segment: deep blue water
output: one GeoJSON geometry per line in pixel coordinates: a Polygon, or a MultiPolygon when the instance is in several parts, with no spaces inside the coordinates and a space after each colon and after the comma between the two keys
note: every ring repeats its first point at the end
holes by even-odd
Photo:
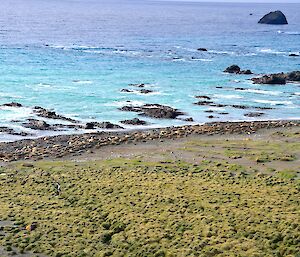
{"type": "MultiPolygon", "coordinates": [[[[243,115],[251,110],[241,110],[233,108],[222,108],[218,112],[228,112],[228,115],[212,114],[218,118],[208,119],[209,114],[203,111],[213,108],[194,105],[196,95],[209,95],[215,103],[228,104],[238,104],[256,107],[274,107],[258,119],[291,119],[300,117],[300,85],[271,86],[253,85],[247,76],[225,74],[221,71],[231,64],[237,64],[245,69],[252,69],[256,74],[300,70],[300,57],[289,57],[289,53],[300,53],[300,4],[236,4],[141,1],[61,0],[10,0],[1,2],[0,17],[0,104],[14,101],[23,104],[25,108],[16,108],[0,107],[0,125],[30,132],[37,136],[45,135],[45,132],[25,130],[20,124],[28,118],[35,118],[31,108],[36,105],[55,110],[58,113],[84,122],[97,120],[117,123],[121,120],[137,117],[137,113],[123,112],[117,109],[126,104],[140,105],[144,103],[155,103],[169,105],[187,113],[187,117],[193,117],[196,123],[211,121],[236,120],[250,120],[243,115]],[[256,23],[264,14],[277,9],[283,10],[290,24],[284,26],[262,25],[256,23]],[[146,83],[155,93],[146,95],[120,92],[123,88],[133,89],[130,83],[146,83]],[[197,52],[198,47],[208,48],[208,52],[197,52]],[[236,91],[237,87],[249,90],[236,91]]],[[[187,122],[176,120],[162,120],[143,118],[153,127],[187,124],[187,122]]],[[[0,134],[0,141],[18,138],[0,134]]]]}

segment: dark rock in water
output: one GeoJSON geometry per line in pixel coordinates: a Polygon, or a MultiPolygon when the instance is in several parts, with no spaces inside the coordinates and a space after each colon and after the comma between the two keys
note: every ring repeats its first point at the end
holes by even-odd
{"type": "Polygon", "coordinates": [[[239,74],[250,75],[254,74],[253,73],[252,71],[248,69],[249,70],[243,70],[239,72],[239,74]]]}
{"type": "Polygon", "coordinates": [[[147,116],[153,118],[157,118],[162,119],[160,118],[169,119],[174,119],[181,115],[185,114],[171,107],[157,104],[146,104],[140,107],[128,106],[121,107],[120,110],[125,111],[136,112],[140,112],[139,116],[140,115],[142,115],[147,116]]]}
{"type": "Polygon", "coordinates": [[[286,73],[282,73],[266,75],[263,76],[258,78],[252,78],[252,81],[256,84],[278,84],[283,85],[287,83],[288,82],[300,82],[300,71],[292,71],[294,72],[286,73]]]}
{"type": "Polygon", "coordinates": [[[209,116],[206,117],[210,119],[217,118],[219,118],[212,115],[209,116]]]}
{"type": "Polygon", "coordinates": [[[145,121],[141,120],[137,118],[135,118],[131,120],[125,120],[121,121],[121,123],[129,125],[145,125],[148,123],[145,121]]]}
{"type": "Polygon", "coordinates": [[[276,12],[271,12],[267,14],[263,17],[260,19],[258,23],[263,24],[279,25],[283,25],[288,24],[288,22],[285,15],[280,11],[274,11],[276,12]]]}
{"type": "Polygon", "coordinates": [[[87,130],[91,129],[95,129],[95,124],[93,122],[89,122],[87,123],[86,124],[85,129],[89,129],[87,130]]]}
{"type": "Polygon", "coordinates": [[[37,116],[50,119],[55,119],[67,121],[74,123],[77,123],[77,121],[73,119],[62,116],[57,114],[53,111],[48,110],[39,106],[35,106],[34,108],[34,112],[37,116]]]}
{"type": "Polygon", "coordinates": [[[300,71],[292,71],[294,72],[287,73],[286,76],[287,81],[296,82],[300,82],[300,71]]]}
{"type": "Polygon", "coordinates": [[[196,103],[193,104],[197,105],[204,106],[213,104],[213,102],[211,101],[200,101],[196,103]]]}
{"type": "Polygon", "coordinates": [[[249,109],[249,107],[248,106],[240,105],[227,105],[230,107],[238,109],[249,109]]]}
{"type": "Polygon", "coordinates": [[[249,117],[254,118],[255,117],[259,117],[265,114],[262,112],[250,112],[243,115],[246,117],[249,117]]]}
{"type": "Polygon", "coordinates": [[[29,128],[35,130],[49,130],[54,129],[50,126],[51,125],[45,122],[45,121],[33,119],[28,119],[27,122],[23,123],[23,126],[27,128],[29,128]]]}
{"type": "Polygon", "coordinates": [[[269,107],[254,107],[254,109],[259,110],[272,110],[275,108],[269,107]]]}
{"type": "Polygon", "coordinates": [[[174,119],[181,115],[183,115],[185,114],[171,107],[157,104],[147,104],[142,107],[142,111],[143,111],[142,115],[148,116],[154,118],[155,118],[174,119]]]}
{"type": "MultiPolygon", "coordinates": [[[[142,89],[137,92],[144,94],[152,93],[154,91],[147,89],[142,89]]],[[[135,92],[135,91],[128,89],[122,89],[119,91],[127,93],[131,93],[135,92]]]]}
{"type": "Polygon", "coordinates": [[[244,114],[245,117],[259,117],[265,114],[261,112],[251,112],[249,113],[244,114]]]}
{"type": "Polygon", "coordinates": [[[143,83],[139,84],[129,84],[129,86],[132,86],[141,88],[145,87],[145,84],[143,83]]]}
{"type": "Polygon", "coordinates": [[[272,74],[270,75],[264,75],[263,77],[257,78],[252,78],[252,81],[256,84],[275,84],[282,85],[286,84],[286,80],[283,76],[276,74],[272,74]]]}
{"type": "Polygon", "coordinates": [[[196,50],[206,52],[209,51],[205,48],[199,48],[196,50]]]}
{"type": "Polygon", "coordinates": [[[220,86],[216,86],[217,89],[222,89],[224,87],[220,86]]]}
{"type": "Polygon", "coordinates": [[[90,122],[86,123],[85,129],[94,129],[98,128],[107,129],[122,129],[124,128],[120,126],[109,122],[90,122]]]}
{"type": "Polygon", "coordinates": [[[194,122],[194,119],[191,117],[187,118],[183,120],[189,122],[194,122]]]}
{"type": "Polygon", "coordinates": [[[124,128],[120,126],[109,122],[103,122],[102,123],[98,123],[95,125],[99,128],[110,129],[122,129],[124,128]]]}
{"type": "Polygon", "coordinates": [[[148,89],[143,89],[139,91],[140,93],[144,94],[153,93],[153,91],[148,89]]]}
{"type": "Polygon", "coordinates": [[[241,68],[237,65],[233,65],[229,67],[224,70],[225,73],[238,74],[249,75],[253,74],[251,70],[247,69],[249,70],[241,70],[241,68]]]}
{"type": "Polygon", "coordinates": [[[203,112],[210,113],[214,113],[214,111],[212,110],[206,110],[203,112]]]}
{"type": "Polygon", "coordinates": [[[230,113],[226,112],[220,112],[217,114],[224,115],[228,115],[230,113]]]}
{"type": "Polygon", "coordinates": [[[27,134],[29,133],[23,132],[16,132],[14,129],[6,127],[0,127],[0,133],[4,133],[12,135],[25,136],[29,135],[27,134]]]}
{"type": "Polygon", "coordinates": [[[236,73],[236,74],[240,73],[241,69],[238,65],[231,65],[231,66],[226,68],[224,71],[226,73],[236,73]]]}
{"type": "Polygon", "coordinates": [[[129,93],[134,91],[127,89],[126,89],[121,89],[120,92],[124,92],[129,93]]]}
{"type": "Polygon", "coordinates": [[[290,57],[299,57],[299,54],[289,54],[290,57]]]}
{"type": "Polygon", "coordinates": [[[205,96],[206,95],[202,95],[200,96],[195,96],[195,98],[200,99],[204,99],[211,100],[211,97],[205,96]]]}
{"type": "Polygon", "coordinates": [[[1,105],[1,106],[10,107],[22,107],[22,104],[16,102],[12,102],[10,103],[6,103],[1,105]]]}
{"type": "Polygon", "coordinates": [[[210,106],[215,107],[221,108],[228,107],[228,105],[222,104],[218,104],[212,103],[214,104],[210,104],[210,106]]]}
{"type": "Polygon", "coordinates": [[[124,106],[118,109],[122,111],[133,112],[142,112],[142,107],[130,106],[124,106]]]}
{"type": "Polygon", "coordinates": [[[236,88],[235,89],[235,90],[242,91],[246,90],[246,88],[242,88],[238,87],[236,88]]]}

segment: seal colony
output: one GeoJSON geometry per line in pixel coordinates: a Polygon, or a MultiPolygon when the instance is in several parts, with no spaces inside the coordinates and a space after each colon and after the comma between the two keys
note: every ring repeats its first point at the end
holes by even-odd
{"type": "Polygon", "coordinates": [[[214,122],[201,125],[189,125],[178,127],[172,127],[156,129],[140,130],[129,132],[104,132],[76,135],[65,135],[22,140],[13,142],[4,143],[0,143],[0,161],[5,162],[9,162],[23,160],[27,160],[34,161],[48,158],[51,159],[80,155],[87,152],[91,152],[92,150],[111,145],[132,144],[140,142],[149,142],[156,140],[175,139],[184,138],[190,135],[211,135],[236,134],[252,134],[261,129],[296,127],[300,127],[300,121],[296,120],[294,121],[265,121],[243,122],[214,122]]]}

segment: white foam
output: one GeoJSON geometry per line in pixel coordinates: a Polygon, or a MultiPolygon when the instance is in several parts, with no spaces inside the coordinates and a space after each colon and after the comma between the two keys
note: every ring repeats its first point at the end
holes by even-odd
{"type": "Polygon", "coordinates": [[[62,45],[49,45],[48,47],[56,49],[63,49],[68,48],[66,46],[62,45]]]}
{"type": "Polygon", "coordinates": [[[284,92],[276,91],[269,91],[265,90],[251,89],[247,89],[245,90],[236,90],[239,91],[243,91],[252,93],[261,94],[268,95],[272,95],[276,96],[281,94],[284,92]]]}
{"type": "Polygon", "coordinates": [[[257,56],[257,54],[255,53],[249,53],[245,54],[245,56],[257,56]]]}
{"type": "Polygon", "coordinates": [[[286,52],[280,51],[269,48],[260,48],[256,51],[263,53],[270,54],[289,54],[286,52]]]}
{"type": "Polygon", "coordinates": [[[24,97],[17,95],[8,93],[0,92],[0,98],[15,98],[20,99],[24,98],[24,97]]]}
{"type": "Polygon", "coordinates": [[[210,59],[198,58],[193,58],[190,60],[195,61],[209,62],[212,62],[214,60],[210,59]]]}
{"type": "Polygon", "coordinates": [[[113,101],[113,102],[105,104],[105,106],[114,106],[118,107],[129,106],[134,106],[138,107],[143,105],[146,104],[142,101],[113,101]]]}
{"type": "Polygon", "coordinates": [[[237,53],[230,51],[222,51],[212,50],[207,51],[210,53],[217,54],[223,54],[234,55],[237,53]]]}
{"type": "Polygon", "coordinates": [[[283,101],[267,100],[254,100],[254,102],[266,104],[269,104],[273,106],[278,105],[293,105],[293,102],[291,101],[283,101]]]}
{"type": "Polygon", "coordinates": [[[206,110],[219,111],[224,111],[227,109],[220,107],[210,107],[206,110]]]}
{"type": "Polygon", "coordinates": [[[52,86],[49,84],[44,83],[40,83],[36,85],[40,86],[39,87],[49,88],[52,86]]]}
{"type": "Polygon", "coordinates": [[[173,57],[172,61],[175,62],[186,62],[186,59],[184,58],[176,58],[174,59],[173,57]]]}
{"type": "Polygon", "coordinates": [[[23,107],[17,107],[1,106],[0,109],[1,112],[0,119],[1,122],[9,122],[12,120],[26,119],[27,118],[31,115],[32,111],[32,109],[31,108],[23,107]]]}
{"type": "Polygon", "coordinates": [[[161,92],[155,91],[147,93],[143,93],[138,90],[133,90],[129,92],[123,92],[127,94],[132,94],[145,96],[154,95],[168,95],[166,94],[161,92]]]}
{"type": "Polygon", "coordinates": [[[215,94],[214,97],[221,99],[241,99],[244,97],[237,95],[227,95],[215,94]]]}
{"type": "Polygon", "coordinates": [[[285,32],[285,34],[292,35],[300,35],[300,32],[294,31],[290,31],[292,32],[285,32]]]}
{"type": "Polygon", "coordinates": [[[180,46],[174,46],[174,48],[185,50],[189,52],[199,52],[197,49],[184,47],[180,46]]]}

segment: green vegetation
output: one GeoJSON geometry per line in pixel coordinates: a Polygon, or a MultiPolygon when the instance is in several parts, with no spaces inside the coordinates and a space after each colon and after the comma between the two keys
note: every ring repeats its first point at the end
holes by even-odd
{"type": "MultiPolygon", "coordinates": [[[[252,162],[257,165],[250,168],[240,163],[218,160],[207,158],[198,162],[177,161],[166,155],[159,161],[152,161],[142,156],[129,159],[113,159],[104,161],[74,162],[37,162],[32,165],[12,164],[0,170],[0,221],[12,221],[13,224],[4,226],[0,236],[0,243],[8,252],[16,248],[23,252],[42,253],[48,256],[151,256],[198,256],[202,257],[219,256],[261,257],[270,256],[289,256],[300,257],[300,182],[297,178],[298,170],[279,170],[268,168],[266,173],[260,173],[260,163],[252,162]],[[24,229],[34,222],[38,223],[36,228],[24,229]]],[[[277,156],[277,143],[249,142],[245,141],[243,147],[250,148],[252,153],[272,152],[277,156]]],[[[225,142],[226,147],[221,148],[221,142],[213,148],[222,153],[231,151],[239,142],[225,142]]],[[[300,146],[295,143],[285,144],[285,154],[290,154],[300,146]]],[[[187,144],[195,150],[204,148],[205,143],[199,141],[187,144]]],[[[243,159],[244,154],[239,152],[243,159]]],[[[290,162],[295,162],[296,157],[290,162]]]]}

